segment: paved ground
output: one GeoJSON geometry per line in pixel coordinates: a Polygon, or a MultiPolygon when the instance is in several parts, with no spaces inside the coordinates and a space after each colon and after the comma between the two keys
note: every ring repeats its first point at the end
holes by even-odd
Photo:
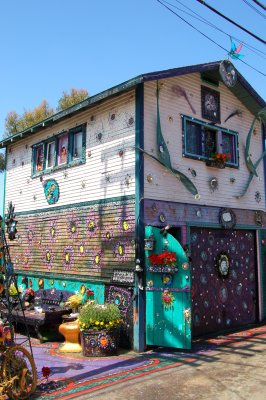
{"type": "Polygon", "coordinates": [[[243,339],[244,331],[235,336],[236,340],[230,339],[223,344],[223,337],[216,338],[222,342],[216,349],[197,353],[191,352],[191,359],[181,365],[160,370],[156,373],[145,375],[98,390],[88,394],[75,397],[76,400],[85,399],[110,400],[155,400],[159,399],[174,400],[211,400],[215,399],[224,400],[266,400],[266,335],[249,336],[243,339]]]}

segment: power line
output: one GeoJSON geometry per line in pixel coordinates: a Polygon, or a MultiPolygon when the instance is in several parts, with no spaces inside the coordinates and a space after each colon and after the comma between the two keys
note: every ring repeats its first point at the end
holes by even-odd
{"type": "Polygon", "coordinates": [[[266,6],[264,5],[259,1],[253,0],[254,3],[261,7],[266,11],[266,6]]]}
{"type": "Polygon", "coordinates": [[[264,44],[266,44],[266,41],[262,39],[248,30],[232,20],[224,15],[214,8],[208,4],[203,0],[195,0],[205,6],[218,15],[225,19],[231,23],[244,31],[264,44]]]}
{"type": "Polygon", "coordinates": [[[178,0],[174,1],[178,3],[191,12],[196,15],[193,15],[165,0],[163,0],[163,2],[176,9],[190,16],[191,17],[196,19],[202,22],[216,30],[224,34],[230,38],[232,38],[244,44],[248,49],[252,51],[257,55],[265,59],[265,58],[262,54],[266,55],[266,53],[250,45],[246,42],[229,34],[210,22],[206,19],[202,17],[194,11],[192,10],[187,6],[178,0]]]}
{"type": "MultiPolygon", "coordinates": [[[[196,28],[186,20],[180,16],[180,15],[175,12],[160,0],[155,0],[163,6],[169,11],[188,25],[194,29],[202,35],[213,43],[215,44],[222,49],[228,54],[228,52],[225,48],[205,34],[198,29],[196,28]]],[[[238,60],[240,61],[251,68],[255,71],[259,73],[264,76],[266,76],[266,74],[261,71],[258,70],[247,63],[241,59],[238,60]]]]}
{"type": "Polygon", "coordinates": [[[246,0],[241,0],[245,3],[256,12],[264,18],[266,19],[266,15],[265,15],[259,10],[254,6],[251,4],[246,0]]]}

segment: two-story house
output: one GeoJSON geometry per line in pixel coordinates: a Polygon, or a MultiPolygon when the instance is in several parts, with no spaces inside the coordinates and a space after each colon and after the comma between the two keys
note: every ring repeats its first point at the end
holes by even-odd
{"type": "Polygon", "coordinates": [[[98,302],[110,301],[118,304],[127,322],[127,334],[132,347],[141,351],[148,345],[155,345],[190,348],[193,337],[262,321],[266,317],[265,212],[265,177],[263,153],[265,148],[264,101],[229,61],[203,64],[144,74],[89,98],[76,105],[0,142],[0,148],[6,148],[5,194],[5,211],[10,201],[15,205],[18,234],[10,250],[13,263],[20,282],[27,282],[33,289],[54,287],[75,290],[92,289],[98,302]]]}

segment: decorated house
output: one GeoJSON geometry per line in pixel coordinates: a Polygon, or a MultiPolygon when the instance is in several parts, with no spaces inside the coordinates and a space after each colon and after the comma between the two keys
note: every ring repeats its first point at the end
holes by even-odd
{"type": "Polygon", "coordinates": [[[130,346],[137,350],[144,350],[150,345],[190,348],[194,337],[263,321],[266,315],[266,293],[265,166],[264,162],[265,138],[265,103],[245,79],[228,60],[144,74],[89,98],[76,105],[0,142],[0,148],[6,148],[5,195],[4,213],[11,201],[15,208],[18,233],[10,248],[11,257],[19,281],[34,289],[51,288],[83,291],[89,289],[97,302],[114,302],[119,305],[127,324],[124,332],[130,346]]]}

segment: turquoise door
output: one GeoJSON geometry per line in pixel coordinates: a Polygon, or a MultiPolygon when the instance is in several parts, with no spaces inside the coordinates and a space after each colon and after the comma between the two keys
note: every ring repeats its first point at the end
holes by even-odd
{"type": "Polygon", "coordinates": [[[185,253],[182,247],[176,239],[168,233],[162,231],[158,228],[147,226],[145,229],[145,237],[146,241],[145,250],[146,284],[146,344],[159,346],[189,349],[191,348],[191,314],[190,277],[190,267],[185,253]],[[150,249],[150,245],[154,239],[153,249],[150,249]]]}

